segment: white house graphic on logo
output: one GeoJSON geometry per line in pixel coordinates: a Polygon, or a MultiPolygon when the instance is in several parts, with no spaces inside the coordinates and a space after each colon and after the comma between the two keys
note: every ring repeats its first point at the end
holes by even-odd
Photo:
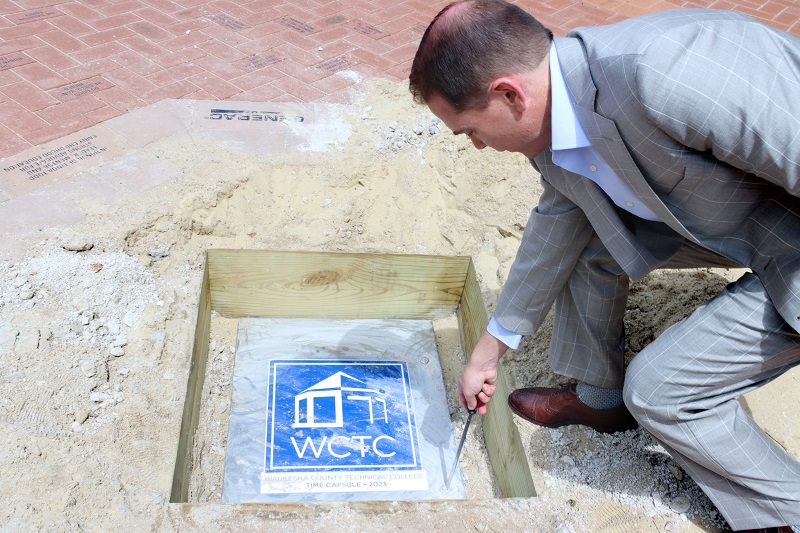
{"type": "Polygon", "coordinates": [[[344,426],[343,407],[344,401],[365,402],[368,408],[370,425],[375,423],[375,404],[382,406],[384,424],[389,422],[384,391],[366,388],[366,383],[340,371],[304,390],[295,396],[295,419],[292,426],[296,428],[340,428],[344,426]]]}

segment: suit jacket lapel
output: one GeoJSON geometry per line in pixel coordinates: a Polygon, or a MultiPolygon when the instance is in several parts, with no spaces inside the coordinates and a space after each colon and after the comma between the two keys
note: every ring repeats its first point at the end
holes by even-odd
{"type": "Polygon", "coordinates": [[[574,102],[577,115],[593,146],[617,174],[660,219],[685,237],[698,244],[697,240],[675,217],[658,197],[649,185],[631,157],[613,121],[594,112],[596,91],[582,45],[577,38],[556,38],[555,42],[559,61],[566,83],[574,102]]]}

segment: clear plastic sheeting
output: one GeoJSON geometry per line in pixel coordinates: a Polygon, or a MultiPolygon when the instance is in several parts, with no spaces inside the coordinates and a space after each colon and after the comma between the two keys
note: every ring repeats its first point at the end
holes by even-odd
{"type": "Polygon", "coordinates": [[[455,461],[455,446],[432,323],[424,320],[243,319],[239,321],[223,488],[223,502],[304,502],[323,501],[444,499],[465,497],[463,482],[459,470],[446,482],[455,461]]]}

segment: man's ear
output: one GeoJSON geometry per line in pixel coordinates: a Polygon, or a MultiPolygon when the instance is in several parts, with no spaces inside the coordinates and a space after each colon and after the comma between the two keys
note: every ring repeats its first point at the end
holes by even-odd
{"type": "Polygon", "coordinates": [[[527,107],[527,96],[524,91],[522,84],[518,80],[513,77],[503,77],[495,79],[490,86],[489,98],[499,98],[501,102],[510,107],[515,111],[519,113],[523,112],[527,107]]]}

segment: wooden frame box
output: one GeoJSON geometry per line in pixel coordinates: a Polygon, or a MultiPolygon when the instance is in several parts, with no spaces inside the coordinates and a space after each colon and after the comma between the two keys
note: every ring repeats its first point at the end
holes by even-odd
{"type": "MultiPolygon", "coordinates": [[[[212,310],[228,318],[254,317],[271,318],[380,318],[435,319],[457,314],[463,351],[469,354],[486,326],[488,319],[473,265],[469,257],[321,252],[303,252],[211,249],[207,251],[199,303],[193,350],[170,499],[171,503],[187,503],[193,439],[197,428],[208,354],[211,316],[212,310]]],[[[501,497],[535,497],[535,489],[521,440],[505,401],[492,401],[481,423],[491,465],[501,497]]],[[[504,399],[510,393],[502,370],[499,375],[495,398],[504,399]]]]}

